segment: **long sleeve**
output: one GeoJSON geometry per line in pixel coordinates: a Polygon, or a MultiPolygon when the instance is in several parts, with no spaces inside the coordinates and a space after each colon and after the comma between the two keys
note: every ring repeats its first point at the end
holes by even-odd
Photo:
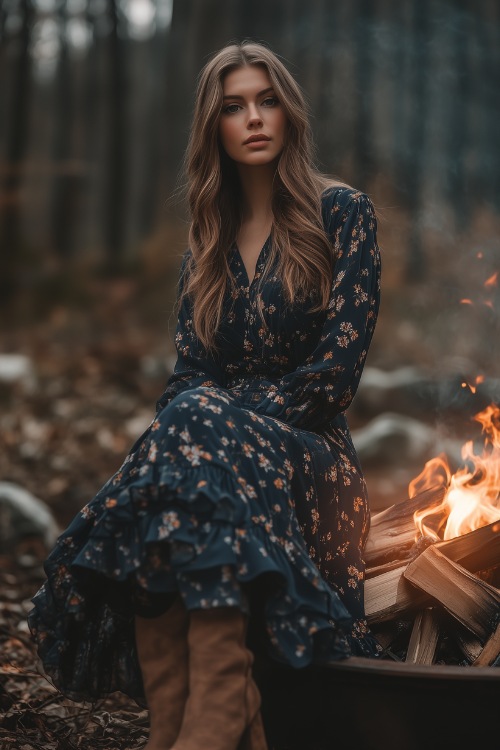
{"type": "Polygon", "coordinates": [[[365,194],[342,189],[330,200],[325,226],[332,243],[336,260],[332,287],[326,318],[317,345],[302,365],[282,377],[275,389],[270,390],[254,410],[259,413],[274,417],[297,427],[316,432],[339,413],[346,410],[355,395],[376,323],[380,299],[380,255],[376,236],[377,226],[375,212],[371,201],[365,194]]]}
{"type": "MultiPolygon", "coordinates": [[[[219,362],[212,355],[208,355],[195,333],[193,325],[191,300],[184,296],[177,319],[174,341],[177,354],[177,358],[173,373],[168,379],[165,390],[157,402],[156,407],[157,412],[164,407],[177,395],[186,390],[202,386],[222,385],[224,381],[224,374],[219,362]]],[[[184,287],[187,262],[191,251],[188,249],[184,254],[181,266],[177,288],[177,302],[184,287]]]]}

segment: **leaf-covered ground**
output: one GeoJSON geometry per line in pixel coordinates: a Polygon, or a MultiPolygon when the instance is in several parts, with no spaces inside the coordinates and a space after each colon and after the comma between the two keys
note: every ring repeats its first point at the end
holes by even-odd
{"type": "MultiPolygon", "coordinates": [[[[126,282],[109,282],[97,289],[85,307],[56,307],[48,317],[4,330],[2,353],[26,355],[32,370],[17,382],[0,384],[0,480],[18,484],[49,505],[59,525],[63,528],[118,467],[130,446],[154,415],[155,401],[161,393],[171,365],[171,302],[164,300],[156,320],[147,319],[147,304],[137,304],[135,284],[126,282]]],[[[148,713],[120,692],[94,704],[78,704],[64,698],[44,675],[29,634],[25,615],[32,606],[31,599],[44,579],[42,563],[48,551],[34,539],[25,539],[14,549],[0,555],[0,750],[67,750],[78,748],[134,750],[147,743],[148,713]]]]}
{"type": "Polygon", "coordinates": [[[76,748],[86,748],[114,750],[134,750],[143,746],[147,740],[148,726],[148,713],[125,696],[117,693],[94,704],[72,702],[63,697],[43,672],[27,627],[26,615],[32,605],[30,600],[43,578],[43,571],[37,555],[31,550],[14,556],[0,555],[0,750],[72,750],[76,748]]]}

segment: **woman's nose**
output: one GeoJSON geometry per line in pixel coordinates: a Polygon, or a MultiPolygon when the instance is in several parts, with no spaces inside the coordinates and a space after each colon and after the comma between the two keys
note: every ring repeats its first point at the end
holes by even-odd
{"type": "Polygon", "coordinates": [[[249,109],[248,124],[262,124],[262,119],[260,113],[258,109],[255,105],[250,105],[249,109]]]}

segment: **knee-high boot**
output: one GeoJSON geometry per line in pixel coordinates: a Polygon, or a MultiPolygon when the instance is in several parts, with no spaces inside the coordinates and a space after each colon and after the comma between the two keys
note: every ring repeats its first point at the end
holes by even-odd
{"type": "Polygon", "coordinates": [[[189,660],[189,694],[181,730],[172,750],[268,750],[260,709],[261,696],[252,676],[253,653],[245,645],[247,618],[239,609],[225,607],[203,610],[191,610],[188,634],[189,660]]]}
{"type": "Polygon", "coordinates": [[[188,653],[187,634],[189,617],[180,595],[165,613],[152,619],[135,616],[135,632],[137,652],[142,675],[145,695],[149,710],[150,726],[149,740],[144,750],[170,750],[178,736],[181,726],[188,693],[188,653]]]}

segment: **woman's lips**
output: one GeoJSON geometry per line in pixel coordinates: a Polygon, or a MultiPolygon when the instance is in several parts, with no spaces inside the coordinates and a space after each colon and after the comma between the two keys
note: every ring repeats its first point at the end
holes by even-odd
{"type": "Polygon", "coordinates": [[[244,143],[244,145],[247,145],[252,142],[265,141],[269,141],[270,139],[269,137],[262,133],[263,134],[255,134],[249,137],[244,143]]]}
{"type": "Polygon", "coordinates": [[[256,140],[250,141],[244,144],[245,145],[249,147],[261,147],[265,145],[271,141],[268,139],[259,139],[261,140],[256,140]]]}

